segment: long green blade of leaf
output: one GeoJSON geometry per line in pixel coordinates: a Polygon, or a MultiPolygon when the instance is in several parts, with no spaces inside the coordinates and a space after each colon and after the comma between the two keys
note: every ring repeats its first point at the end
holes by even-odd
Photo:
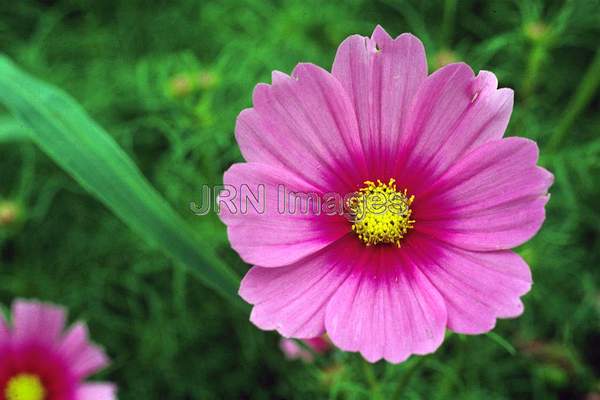
{"type": "Polygon", "coordinates": [[[5,142],[21,141],[25,140],[29,141],[29,136],[25,129],[21,123],[11,116],[7,115],[2,115],[0,118],[0,143],[5,142]]]}
{"type": "Polygon", "coordinates": [[[203,245],[189,225],[174,211],[157,191],[151,186],[128,156],[108,134],[86,114],[84,110],[68,95],[59,89],[33,78],[22,71],[5,56],[0,55],[0,100],[30,132],[31,138],[48,155],[87,190],[110,209],[133,230],[187,267],[191,273],[238,305],[243,304],[236,294],[240,279],[217,257],[212,249],[203,245]]]}

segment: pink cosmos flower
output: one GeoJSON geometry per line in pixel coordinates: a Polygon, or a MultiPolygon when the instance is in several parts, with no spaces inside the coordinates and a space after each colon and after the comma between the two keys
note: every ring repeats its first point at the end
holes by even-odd
{"type": "Polygon", "coordinates": [[[304,339],[300,340],[313,351],[312,352],[302,347],[295,339],[283,338],[280,341],[280,347],[285,356],[290,360],[301,359],[306,362],[312,362],[314,359],[313,352],[317,354],[322,354],[326,352],[331,348],[331,344],[325,336],[316,337],[314,338],[304,339]]]}
{"type": "Polygon", "coordinates": [[[86,325],[82,323],[77,323],[64,333],[66,315],[63,309],[55,306],[36,302],[18,300],[13,303],[12,312],[12,327],[6,322],[0,312],[0,400],[116,400],[116,387],[108,383],[83,383],[84,379],[107,365],[109,361],[103,351],[89,342],[86,325]]]}
{"type": "MultiPolygon", "coordinates": [[[[513,91],[498,88],[495,74],[482,70],[476,77],[468,65],[461,63],[447,65],[428,76],[424,45],[409,33],[393,39],[378,25],[370,38],[355,35],[348,38],[338,48],[331,73],[313,64],[299,64],[290,76],[274,71],[271,85],[257,84],[253,94],[253,108],[242,111],[237,121],[236,137],[246,162],[234,165],[224,174],[224,183],[235,188],[264,186],[265,210],[249,208],[245,213],[222,205],[220,215],[227,227],[231,245],[246,262],[255,265],[243,279],[239,294],[253,306],[250,320],[261,329],[276,330],[285,337],[310,338],[327,332],[334,345],[346,351],[358,351],[369,361],[401,362],[411,355],[434,352],[442,343],[446,328],[462,334],[478,334],[492,330],[498,318],[516,317],[524,311],[520,297],[529,291],[533,279],[525,261],[510,249],[527,241],[540,229],[545,217],[545,206],[554,176],[536,165],[539,151],[535,142],[519,137],[503,138],[513,106],[513,91]],[[280,212],[277,195],[281,186],[289,191],[315,194],[323,200],[332,192],[353,195],[344,201],[345,215],[317,212],[280,212]]],[[[308,207],[309,196],[299,198],[308,207]]]]}

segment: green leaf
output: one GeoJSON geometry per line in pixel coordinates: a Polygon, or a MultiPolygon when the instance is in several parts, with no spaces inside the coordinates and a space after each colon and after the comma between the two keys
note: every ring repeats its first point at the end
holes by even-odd
{"type": "Polygon", "coordinates": [[[18,121],[12,117],[7,115],[2,115],[4,116],[0,116],[0,143],[7,142],[29,140],[28,134],[22,124],[18,121]]]}
{"type": "Polygon", "coordinates": [[[203,244],[190,227],[168,204],[160,194],[152,187],[132,161],[107,132],[94,122],[71,97],[59,89],[35,79],[19,69],[7,57],[0,55],[0,101],[28,130],[32,140],[50,157],[87,190],[110,209],[134,231],[187,267],[192,274],[239,306],[244,306],[236,293],[239,285],[239,277],[217,256],[212,248],[203,244]]]}

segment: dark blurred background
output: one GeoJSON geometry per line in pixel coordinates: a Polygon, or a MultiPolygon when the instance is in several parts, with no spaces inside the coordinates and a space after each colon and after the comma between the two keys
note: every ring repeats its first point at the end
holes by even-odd
{"type": "Polygon", "coordinates": [[[447,63],[466,60],[475,70],[486,69],[497,73],[501,86],[515,89],[515,108],[508,133],[538,140],[542,164],[556,175],[545,227],[532,241],[518,249],[532,266],[535,284],[525,299],[526,311],[520,319],[500,321],[493,334],[473,337],[451,335],[437,353],[398,365],[380,363],[370,367],[357,355],[334,352],[309,363],[286,360],[280,352],[276,333],[259,331],[247,321],[248,315],[234,308],[142,240],[27,140],[0,135],[0,302],[6,306],[16,297],[31,297],[67,305],[73,318],[85,318],[95,341],[104,345],[114,362],[99,378],[117,381],[121,399],[389,399],[400,393],[407,399],[600,399],[600,117],[598,107],[600,2],[595,0],[555,1],[372,1],[322,2],[314,0],[180,1],[5,1],[0,8],[0,49],[28,72],[68,91],[117,141],[170,204],[195,227],[201,239],[242,275],[248,268],[228,246],[224,227],[215,216],[194,217],[188,203],[199,198],[201,184],[218,184],[229,165],[242,159],[232,133],[238,112],[249,105],[254,84],[269,81],[271,69],[289,72],[297,62],[306,61],[330,68],[338,44],[350,33],[369,35],[377,23],[394,36],[407,31],[415,34],[425,43],[431,71],[447,63]]]}

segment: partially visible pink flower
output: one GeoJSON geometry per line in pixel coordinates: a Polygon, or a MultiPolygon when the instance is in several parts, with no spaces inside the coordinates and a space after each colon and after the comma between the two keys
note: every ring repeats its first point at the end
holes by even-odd
{"type": "Polygon", "coordinates": [[[524,312],[520,297],[529,291],[533,280],[527,263],[511,249],[524,243],[539,230],[545,218],[545,206],[554,176],[537,165],[538,149],[534,141],[517,137],[503,138],[513,107],[513,90],[498,87],[497,77],[489,71],[474,72],[464,63],[449,64],[428,75],[424,46],[415,36],[405,33],[394,39],[378,26],[370,37],[352,35],[338,49],[331,72],[311,64],[299,64],[290,75],[275,71],[270,84],[257,84],[253,94],[253,107],[240,112],[235,135],[246,162],[234,165],[224,174],[224,184],[236,187],[264,188],[265,210],[222,207],[220,215],[227,227],[230,244],[246,262],[255,265],[243,279],[239,294],[253,306],[250,320],[261,329],[276,330],[285,337],[310,338],[327,333],[335,346],[347,351],[358,351],[369,361],[401,362],[413,354],[429,354],[441,346],[446,328],[462,334],[479,334],[493,329],[498,318],[513,318],[524,312]],[[299,198],[308,212],[281,212],[278,201],[281,185],[289,192],[309,193],[326,202],[332,192],[353,196],[344,203],[345,215],[336,215],[309,207],[307,196],[299,198]]]}
{"type": "Polygon", "coordinates": [[[18,300],[13,303],[12,312],[12,323],[8,323],[0,313],[0,400],[116,400],[116,387],[109,383],[84,383],[85,379],[108,365],[109,360],[102,350],[89,342],[86,324],[77,323],[64,333],[66,314],[63,308],[52,305],[31,301],[18,300]]]}
{"type": "Polygon", "coordinates": [[[318,354],[322,354],[326,352],[332,348],[331,343],[326,335],[308,339],[303,339],[303,342],[307,344],[314,352],[318,354]]]}
{"type": "Polygon", "coordinates": [[[285,356],[289,359],[301,359],[306,362],[312,362],[314,358],[313,352],[317,354],[322,354],[326,352],[331,348],[331,344],[325,336],[318,337],[299,340],[312,350],[312,352],[301,346],[295,339],[283,338],[280,341],[280,347],[285,356]]]}

